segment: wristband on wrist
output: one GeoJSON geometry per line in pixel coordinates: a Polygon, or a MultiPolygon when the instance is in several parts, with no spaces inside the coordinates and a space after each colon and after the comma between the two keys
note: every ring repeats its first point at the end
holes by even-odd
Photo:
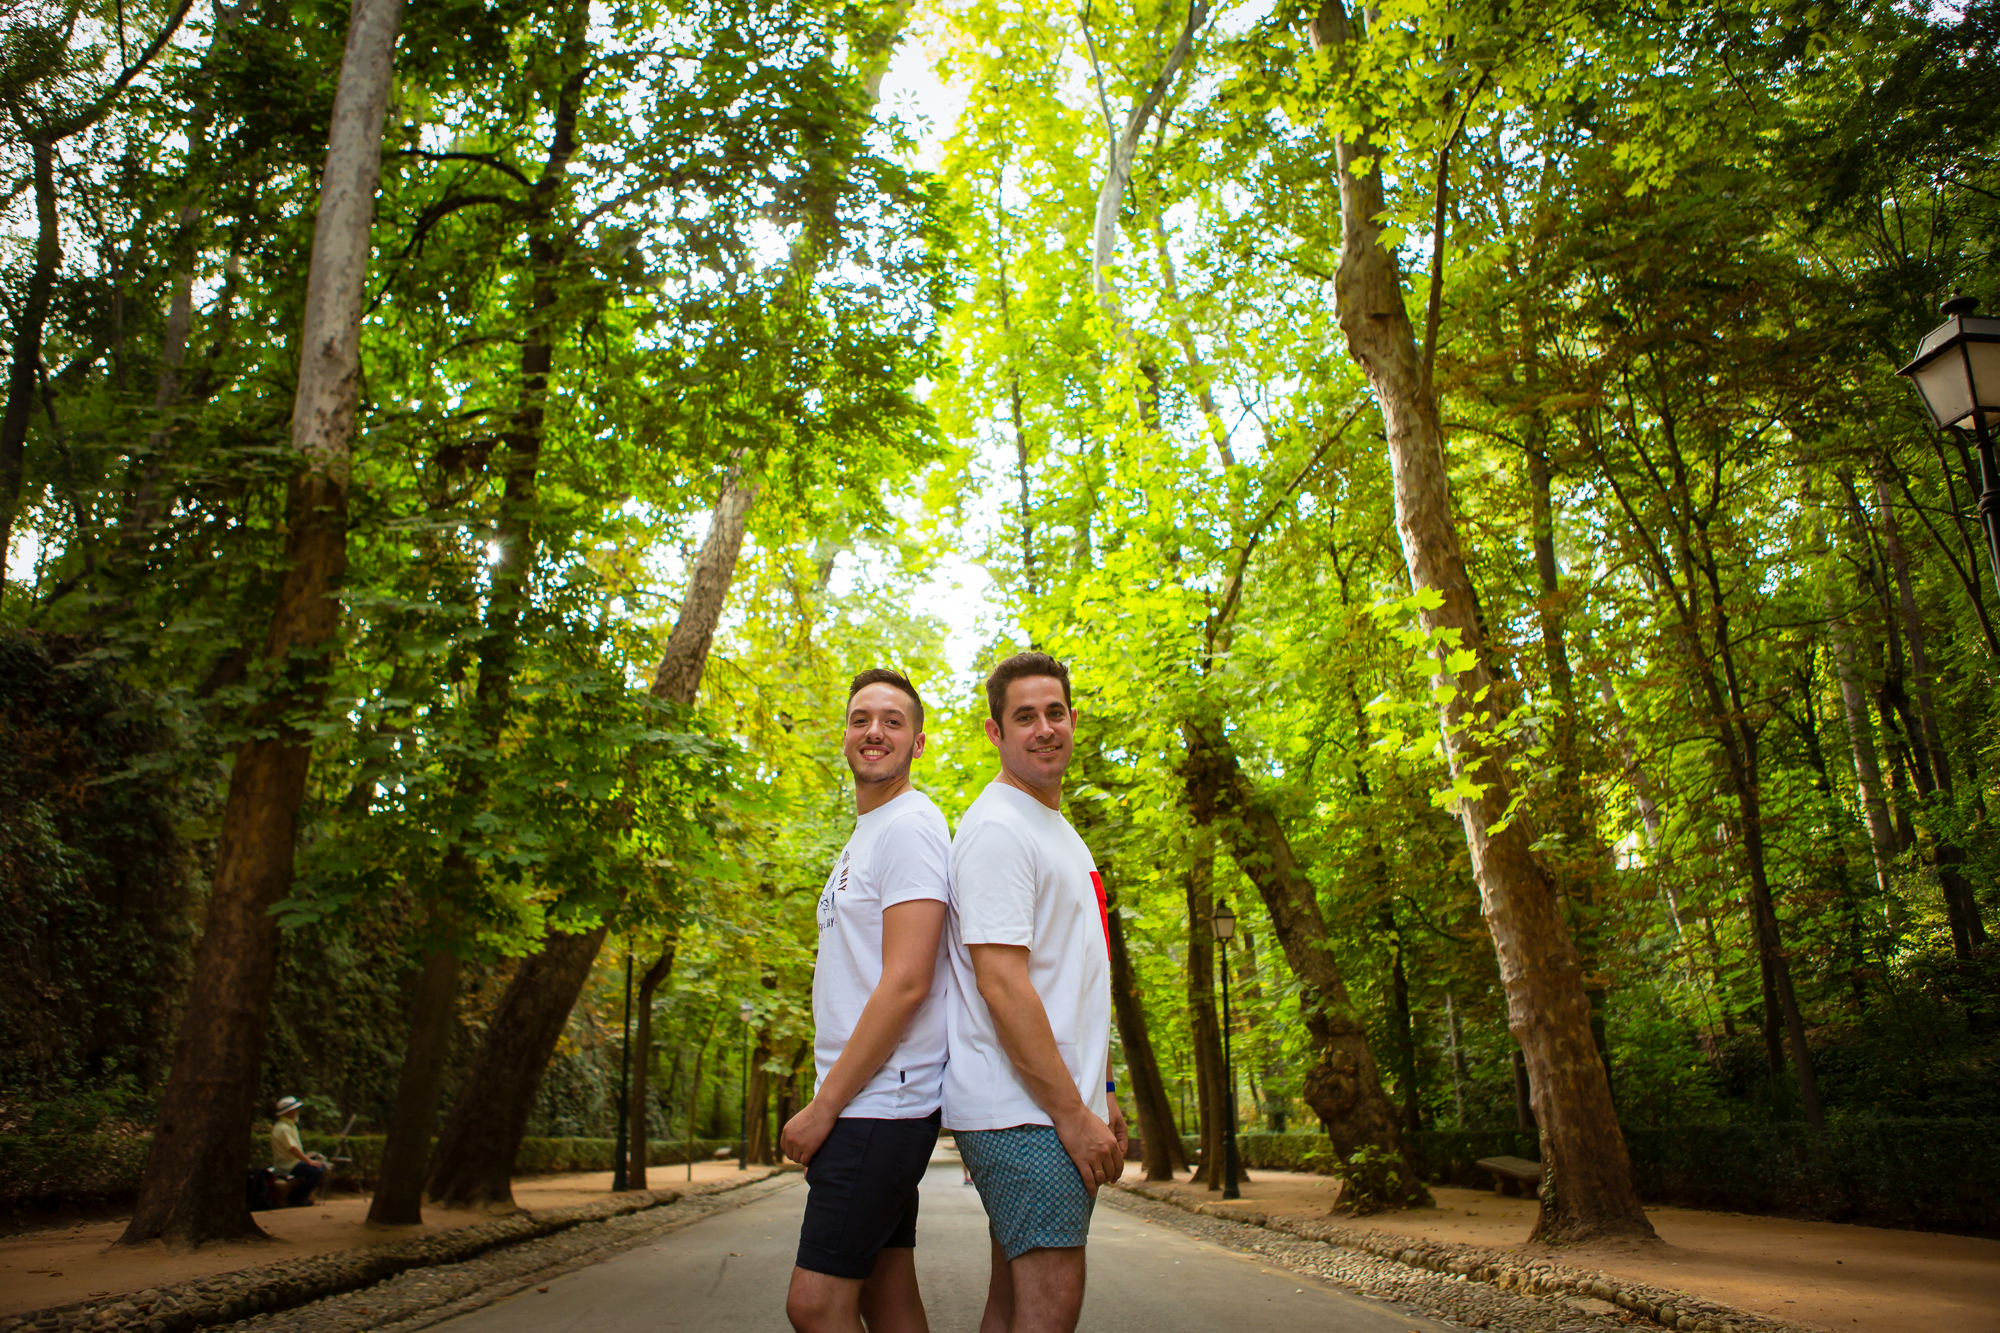
{"type": "Polygon", "coordinates": [[[1115,1079],[1107,1079],[1106,1088],[1107,1092],[1111,1093],[1115,1093],[1117,1089],[1117,1085],[1115,1079]]]}

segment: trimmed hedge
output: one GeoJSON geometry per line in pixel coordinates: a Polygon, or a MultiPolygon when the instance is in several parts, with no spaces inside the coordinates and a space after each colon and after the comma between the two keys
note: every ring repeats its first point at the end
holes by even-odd
{"type": "MultiPolygon", "coordinates": [[[[0,1215],[84,1205],[130,1202],[136,1195],[152,1136],[144,1132],[0,1135],[0,1215]]],[[[591,1138],[531,1138],[523,1140],[516,1167],[517,1177],[612,1170],[615,1140],[591,1138]]],[[[354,1135],[347,1140],[341,1154],[351,1159],[336,1175],[340,1182],[368,1189],[376,1182],[385,1138],[380,1135],[354,1135]]],[[[678,1165],[687,1160],[687,1141],[654,1141],[649,1145],[648,1166],[678,1165]]],[[[709,1160],[719,1148],[735,1151],[737,1140],[696,1139],[693,1154],[696,1161],[709,1160]]],[[[307,1132],[301,1136],[307,1150],[331,1154],[338,1135],[307,1132]]],[[[260,1134],[249,1143],[244,1165],[269,1162],[269,1140],[260,1134]]]]}
{"type": "Polygon", "coordinates": [[[0,1135],[0,1215],[30,1208],[42,1209],[75,1204],[91,1205],[134,1198],[151,1142],[150,1132],[96,1132],[77,1134],[53,1133],[0,1135]]]}
{"type": "MultiPolygon", "coordinates": [[[[1948,1232],[2000,1233],[2000,1118],[1847,1120],[1815,1133],[1799,1122],[1698,1125],[1624,1131],[1641,1195],[1647,1202],[1948,1232]]],[[[1424,1180],[1481,1189],[1491,1186],[1491,1177],[1475,1165],[1479,1158],[1503,1155],[1539,1158],[1538,1137],[1532,1130],[1428,1130],[1406,1138],[1424,1180]]],[[[1245,1167],[1328,1172],[1331,1150],[1324,1135],[1310,1133],[1246,1133],[1239,1137],[1245,1167]]]]}
{"type": "Polygon", "coordinates": [[[1791,1123],[1725,1125],[1627,1131],[1642,1196],[1689,1206],[1778,1213],[1925,1230],[2000,1232],[2000,1118],[1838,1121],[1817,1134],[1791,1123]]]}

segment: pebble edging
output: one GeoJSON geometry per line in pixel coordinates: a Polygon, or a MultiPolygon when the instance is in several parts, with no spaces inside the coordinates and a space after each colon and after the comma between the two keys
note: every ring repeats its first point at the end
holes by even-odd
{"type": "Polygon", "coordinates": [[[130,1333],[186,1333],[289,1309],[382,1282],[411,1270],[465,1262],[495,1249],[549,1236],[587,1223],[602,1222],[673,1204],[684,1197],[723,1193],[767,1177],[709,1182],[677,1190],[636,1191],[594,1203],[516,1213],[493,1221],[359,1250],[344,1250],[196,1278],[135,1293],[115,1294],[0,1319],[0,1333],[66,1333],[70,1330],[124,1330],[130,1333]]]}
{"type": "Polygon", "coordinates": [[[1572,1297],[1602,1301],[1677,1333],[1815,1333],[1803,1326],[1740,1311],[1676,1291],[1647,1286],[1564,1265],[1553,1260],[1483,1247],[1424,1240],[1308,1218],[1278,1217],[1208,1202],[1190,1204],[1162,1185],[1145,1182],[1112,1182],[1119,1190],[1197,1214],[1227,1220],[1351,1250],[1413,1268],[1487,1284],[1525,1296],[1572,1297]]]}

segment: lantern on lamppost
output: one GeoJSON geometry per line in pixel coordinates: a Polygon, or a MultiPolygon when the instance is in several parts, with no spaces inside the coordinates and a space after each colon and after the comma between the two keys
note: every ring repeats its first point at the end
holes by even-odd
{"type": "Polygon", "coordinates": [[[1923,337],[1914,359],[1897,373],[1911,380],[1935,426],[1956,433],[1962,445],[1970,446],[1978,457],[1979,514],[1986,537],[1996,585],[2000,589],[2000,467],[1996,467],[1993,430],[2000,427],[2000,318],[1976,315],[1977,299],[1958,295],[1942,305],[1946,322],[1923,337]]]}
{"type": "Polygon", "coordinates": [[[1230,1199],[1240,1198],[1236,1105],[1236,1087],[1233,1075],[1229,989],[1228,945],[1235,933],[1235,915],[1224,901],[1214,908],[1211,921],[1214,938],[1221,947],[1218,951],[1222,974],[1223,1012],[1223,1033],[1225,1049],[1224,1146],[1224,1171],[1223,1198],[1230,1199]]]}

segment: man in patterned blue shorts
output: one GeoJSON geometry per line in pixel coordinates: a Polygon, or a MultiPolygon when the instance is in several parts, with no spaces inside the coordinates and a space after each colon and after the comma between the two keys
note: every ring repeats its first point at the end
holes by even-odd
{"type": "Polygon", "coordinates": [[[1067,668],[1046,654],[1023,652],[1002,662],[987,680],[988,736],[998,751],[1002,771],[971,806],[952,841],[949,951],[954,983],[948,1004],[950,1057],[945,1073],[944,1115],[989,1215],[993,1270],[980,1333],[1073,1333],[1083,1300],[1088,1225],[1098,1188],[1122,1172],[1127,1134],[1108,1063],[1111,1004],[1103,888],[1089,851],[1061,812],[1061,782],[1072,752],[1075,720],[1067,668]]]}

